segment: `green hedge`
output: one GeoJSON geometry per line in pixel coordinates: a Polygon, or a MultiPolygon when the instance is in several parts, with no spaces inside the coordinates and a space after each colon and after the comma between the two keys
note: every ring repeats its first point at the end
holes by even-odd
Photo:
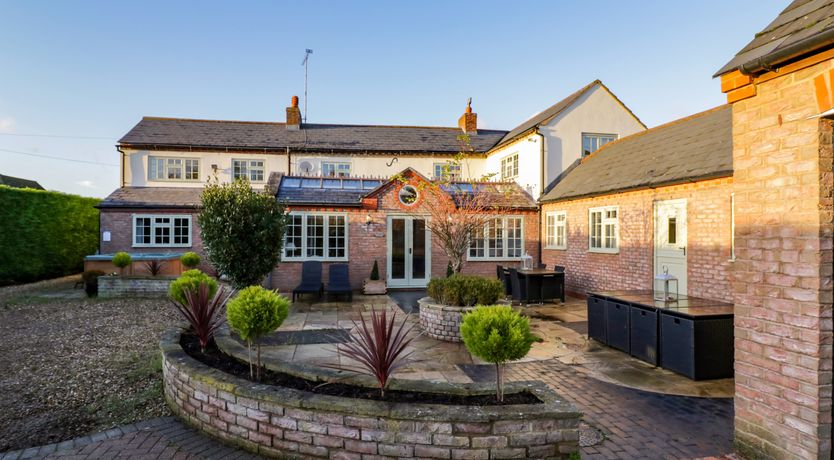
{"type": "Polygon", "coordinates": [[[28,282],[82,272],[84,256],[95,253],[98,247],[99,231],[99,211],[95,207],[101,200],[56,192],[0,186],[0,285],[28,282]]]}

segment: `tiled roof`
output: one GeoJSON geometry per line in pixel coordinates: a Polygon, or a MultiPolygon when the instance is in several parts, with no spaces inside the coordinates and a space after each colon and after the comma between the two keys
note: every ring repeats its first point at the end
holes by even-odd
{"type": "Polygon", "coordinates": [[[122,187],[114,191],[99,204],[98,208],[194,208],[200,205],[203,187],[122,187]]]}
{"type": "Polygon", "coordinates": [[[756,34],[752,41],[739,51],[733,59],[722,67],[714,76],[718,76],[738,69],[745,73],[753,73],[771,68],[798,57],[834,44],[834,0],[794,0],[779,16],[760,32],[756,34]]]}
{"type": "MultiPolygon", "coordinates": [[[[278,150],[289,148],[295,150],[346,152],[441,153],[458,153],[462,146],[457,137],[463,132],[458,128],[319,124],[304,124],[301,130],[288,130],[283,123],[198,120],[167,118],[145,117],[118,142],[124,145],[173,147],[190,147],[211,149],[278,150]]],[[[471,136],[471,147],[477,152],[484,152],[493,146],[505,135],[507,131],[479,130],[476,135],[471,136]]]]}
{"type": "Polygon", "coordinates": [[[548,202],[602,195],[631,190],[640,189],[713,178],[731,176],[733,171],[732,154],[732,131],[731,106],[726,105],[608,143],[584,160],[557,183],[541,198],[540,202],[548,202]]]}
{"type": "MultiPolygon", "coordinates": [[[[595,80],[582,88],[553,105],[535,115],[509,131],[500,141],[496,146],[497,147],[513,140],[528,131],[547,122],[554,117],[560,114],[569,108],[580,98],[595,87],[600,86],[612,96],[619,101],[613,93],[599,80],[595,80]]],[[[640,124],[644,126],[642,122],[621,102],[620,103],[640,124]]]]}
{"type": "Polygon", "coordinates": [[[4,175],[0,175],[0,185],[4,185],[9,187],[20,188],[29,188],[33,189],[44,190],[42,186],[38,182],[31,180],[19,178],[11,176],[4,175]]]}

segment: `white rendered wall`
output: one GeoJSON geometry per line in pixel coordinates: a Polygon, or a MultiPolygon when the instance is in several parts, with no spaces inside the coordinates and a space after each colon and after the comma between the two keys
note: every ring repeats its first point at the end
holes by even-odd
{"type": "Polygon", "coordinates": [[[486,166],[485,173],[495,173],[494,179],[501,180],[501,160],[514,154],[518,153],[519,157],[519,174],[515,181],[531,194],[534,198],[538,198],[541,192],[541,169],[540,165],[541,161],[540,135],[530,134],[506,145],[492,152],[486,160],[486,166]]]}
{"type": "MultiPolygon", "coordinates": [[[[232,177],[232,159],[262,159],[265,163],[264,183],[272,172],[300,174],[298,166],[300,162],[307,160],[319,164],[323,161],[332,162],[351,162],[351,176],[389,177],[411,167],[430,178],[434,175],[434,164],[447,162],[452,156],[370,155],[343,156],[329,155],[314,155],[291,152],[289,165],[286,154],[241,153],[178,151],[152,151],[124,149],[126,153],[125,186],[184,187],[202,187],[212,171],[211,165],[218,165],[217,174],[221,182],[230,182],[232,177]],[[200,158],[200,181],[148,181],[148,156],[188,158],[200,158]]],[[[479,178],[483,173],[485,159],[481,157],[465,159],[462,163],[462,173],[465,178],[479,178]]]]}

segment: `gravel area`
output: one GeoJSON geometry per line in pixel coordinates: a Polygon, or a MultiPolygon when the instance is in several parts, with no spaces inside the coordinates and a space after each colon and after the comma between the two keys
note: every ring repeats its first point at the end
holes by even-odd
{"type": "Polygon", "coordinates": [[[61,441],[127,423],[170,414],[162,397],[158,341],[162,330],[181,321],[172,305],[163,299],[86,299],[82,289],[72,289],[78,275],[26,285],[0,288],[0,419],[0,452],[61,441]]]}

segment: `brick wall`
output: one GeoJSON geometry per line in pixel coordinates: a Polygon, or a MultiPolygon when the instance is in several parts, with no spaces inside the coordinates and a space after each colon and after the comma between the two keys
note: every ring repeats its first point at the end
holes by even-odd
{"type": "Polygon", "coordinates": [[[117,276],[100,276],[98,279],[98,297],[104,298],[123,297],[167,297],[168,289],[173,278],[171,277],[139,277],[117,276]]]}
{"type": "Polygon", "coordinates": [[[731,253],[731,208],[732,178],[724,178],[692,183],[563,202],[544,204],[541,217],[543,226],[546,212],[566,211],[568,240],[566,250],[542,249],[542,262],[550,266],[557,265],[566,266],[566,289],[580,294],[593,290],[652,289],[654,271],[653,248],[654,243],[653,212],[654,202],[660,200],[687,199],[687,277],[688,295],[731,302],[733,300],[728,275],[731,253]],[[589,208],[619,205],[620,247],[619,254],[610,254],[589,252],[589,208]]]}
{"type": "Polygon", "coordinates": [[[354,460],[409,458],[445,459],[536,458],[566,459],[578,449],[580,412],[541,382],[508,385],[508,393],[524,386],[544,403],[527,408],[523,406],[449,406],[412,403],[406,405],[379,401],[321,395],[275,386],[257,385],[203,365],[185,354],[179,344],[179,333],[168,332],[162,339],[164,395],[173,412],[197,429],[229,443],[266,456],[284,458],[322,458],[354,460]]]}
{"type": "Polygon", "coordinates": [[[831,122],[810,117],[822,111],[816,105],[813,79],[833,69],[832,61],[823,61],[792,72],[786,69],[742,82],[749,85],[729,93],[733,108],[734,185],[736,200],[736,260],[731,273],[735,305],[735,362],[736,369],[735,422],[736,444],[743,453],[754,457],[777,458],[830,458],[831,449],[832,265],[832,175],[831,122]]]}

